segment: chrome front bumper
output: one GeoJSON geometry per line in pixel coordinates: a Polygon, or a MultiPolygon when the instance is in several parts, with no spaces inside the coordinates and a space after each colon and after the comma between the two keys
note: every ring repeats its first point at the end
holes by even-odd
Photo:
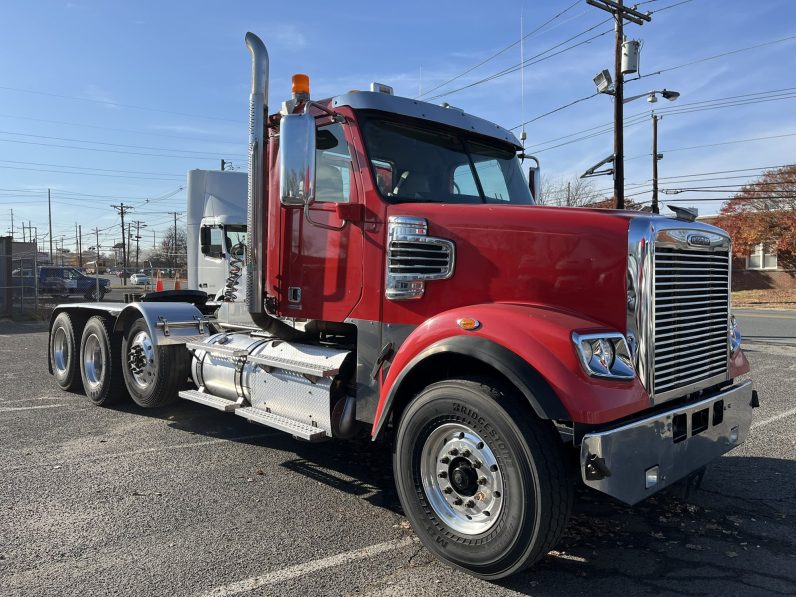
{"type": "Polygon", "coordinates": [[[679,480],[739,445],[746,439],[751,425],[754,398],[752,381],[746,381],[696,403],[671,409],[648,418],[605,431],[586,434],[582,441],[580,459],[581,476],[585,484],[631,505],[636,503],[679,480]]]}

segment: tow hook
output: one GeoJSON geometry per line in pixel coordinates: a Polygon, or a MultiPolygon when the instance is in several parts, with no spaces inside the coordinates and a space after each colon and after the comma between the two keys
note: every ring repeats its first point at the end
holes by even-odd
{"type": "Polygon", "coordinates": [[[756,408],[760,407],[758,394],[757,390],[753,390],[750,405],[752,408],[756,408]]]}
{"type": "Polygon", "coordinates": [[[590,454],[586,460],[585,469],[585,476],[587,481],[599,480],[611,476],[611,472],[606,465],[604,459],[593,454],[590,454]]]}

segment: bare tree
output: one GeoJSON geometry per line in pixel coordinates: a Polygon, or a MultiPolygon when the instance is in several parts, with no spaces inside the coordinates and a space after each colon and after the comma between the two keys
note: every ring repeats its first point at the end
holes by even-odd
{"type": "Polygon", "coordinates": [[[537,203],[541,205],[579,207],[587,206],[599,200],[600,196],[595,189],[593,180],[589,179],[575,178],[568,179],[543,177],[541,183],[539,198],[537,203]]]}

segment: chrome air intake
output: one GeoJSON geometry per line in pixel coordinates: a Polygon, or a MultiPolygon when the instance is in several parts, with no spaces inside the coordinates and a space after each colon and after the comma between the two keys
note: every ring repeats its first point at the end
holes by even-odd
{"type": "Polygon", "coordinates": [[[628,269],[628,340],[639,376],[654,404],[678,397],[712,386],[729,378],[729,353],[728,332],[730,308],[730,280],[731,254],[729,238],[717,229],[700,223],[687,223],[659,218],[637,218],[630,223],[628,269]]]}
{"type": "Polygon", "coordinates": [[[248,159],[247,242],[247,269],[246,300],[249,312],[255,314],[263,313],[263,263],[264,253],[263,212],[266,208],[264,187],[266,186],[265,154],[268,87],[269,77],[269,58],[265,45],[259,37],[249,31],[244,38],[252,59],[252,86],[250,98],[250,107],[248,159]]]}

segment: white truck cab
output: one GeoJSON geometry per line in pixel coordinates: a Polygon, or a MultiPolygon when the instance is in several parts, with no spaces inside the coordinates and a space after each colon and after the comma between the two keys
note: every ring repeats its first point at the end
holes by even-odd
{"type": "Polygon", "coordinates": [[[196,169],[188,172],[187,181],[187,210],[188,288],[205,291],[212,300],[223,293],[226,281],[232,270],[242,267],[242,258],[246,240],[247,174],[243,172],[202,170],[196,169]]]}

